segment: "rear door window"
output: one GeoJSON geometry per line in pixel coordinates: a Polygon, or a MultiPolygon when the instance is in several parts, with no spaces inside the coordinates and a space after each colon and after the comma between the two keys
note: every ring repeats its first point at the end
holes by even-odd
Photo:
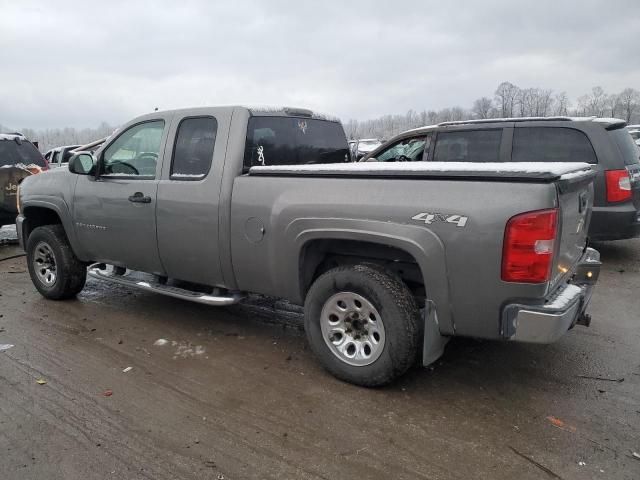
{"type": "Polygon", "coordinates": [[[479,163],[494,162],[498,162],[502,135],[502,129],[494,129],[492,130],[476,130],[446,131],[437,133],[434,157],[434,161],[447,162],[475,162],[479,163]]]}
{"type": "Polygon", "coordinates": [[[212,117],[184,118],[178,127],[174,149],[171,170],[171,179],[184,180],[200,180],[208,174],[211,166],[217,132],[217,120],[212,117]]]}
{"type": "Polygon", "coordinates": [[[626,165],[631,165],[639,163],[640,150],[634,141],[632,135],[630,135],[626,129],[622,128],[609,131],[609,134],[619,150],[622,157],[626,165]]]}
{"type": "Polygon", "coordinates": [[[35,165],[42,168],[45,167],[45,163],[44,158],[35,146],[29,141],[20,139],[16,140],[12,139],[7,139],[5,140],[0,140],[0,166],[12,166],[18,164],[22,164],[26,166],[35,165]]]}
{"type": "Polygon", "coordinates": [[[252,166],[265,165],[294,165],[328,163],[343,163],[349,160],[349,149],[344,131],[340,123],[318,119],[287,117],[256,116],[250,118],[248,124],[244,161],[245,172],[252,166]]]}
{"type": "Polygon", "coordinates": [[[576,162],[597,163],[596,155],[589,139],[583,132],[572,128],[550,127],[516,127],[513,133],[512,162],[576,162]]]}

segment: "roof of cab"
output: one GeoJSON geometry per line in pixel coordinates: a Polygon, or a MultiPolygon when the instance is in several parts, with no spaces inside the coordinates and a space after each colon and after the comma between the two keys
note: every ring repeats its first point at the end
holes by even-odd
{"type": "Polygon", "coordinates": [[[153,112],[139,116],[138,118],[147,118],[152,117],[154,113],[170,114],[175,113],[191,113],[195,111],[201,111],[205,112],[208,109],[221,109],[225,110],[242,109],[246,110],[251,116],[287,116],[308,118],[336,122],[340,122],[339,118],[329,115],[313,111],[309,109],[294,107],[278,106],[258,106],[236,105],[225,105],[221,106],[213,106],[193,107],[165,110],[153,112]]]}

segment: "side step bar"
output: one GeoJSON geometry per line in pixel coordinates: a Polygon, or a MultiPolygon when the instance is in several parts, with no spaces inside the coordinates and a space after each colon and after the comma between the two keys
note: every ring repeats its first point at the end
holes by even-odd
{"type": "Polygon", "coordinates": [[[223,306],[235,304],[242,300],[245,297],[239,293],[235,293],[225,296],[208,294],[166,285],[152,281],[147,281],[134,278],[127,275],[119,275],[104,269],[98,268],[97,263],[88,267],[88,275],[94,278],[157,293],[194,302],[216,306],[223,306]]]}

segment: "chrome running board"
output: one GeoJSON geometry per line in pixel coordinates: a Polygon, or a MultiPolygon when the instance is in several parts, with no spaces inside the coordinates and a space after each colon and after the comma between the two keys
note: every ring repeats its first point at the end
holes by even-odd
{"type": "Polygon", "coordinates": [[[215,295],[189,290],[167,285],[154,281],[144,280],[128,275],[120,275],[113,273],[113,269],[102,269],[98,268],[97,263],[88,267],[88,275],[97,279],[108,281],[135,288],[189,301],[216,306],[223,306],[235,304],[244,298],[242,294],[237,292],[226,295],[215,295]]]}

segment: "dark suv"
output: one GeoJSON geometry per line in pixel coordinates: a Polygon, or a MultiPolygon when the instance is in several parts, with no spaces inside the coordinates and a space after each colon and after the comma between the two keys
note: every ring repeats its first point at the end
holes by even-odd
{"type": "Polygon", "coordinates": [[[14,223],[17,215],[16,200],[17,189],[20,182],[27,176],[48,169],[48,163],[36,147],[21,134],[0,134],[0,227],[14,223]]]}
{"type": "Polygon", "coordinates": [[[395,137],[364,157],[361,161],[424,161],[447,162],[585,162],[595,165],[598,173],[594,182],[595,190],[594,208],[589,235],[592,240],[616,240],[640,236],[640,173],[639,152],[630,135],[623,120],[611,119],[557,117],[479,120],[448,122],[407,131],[395,137]]]}

